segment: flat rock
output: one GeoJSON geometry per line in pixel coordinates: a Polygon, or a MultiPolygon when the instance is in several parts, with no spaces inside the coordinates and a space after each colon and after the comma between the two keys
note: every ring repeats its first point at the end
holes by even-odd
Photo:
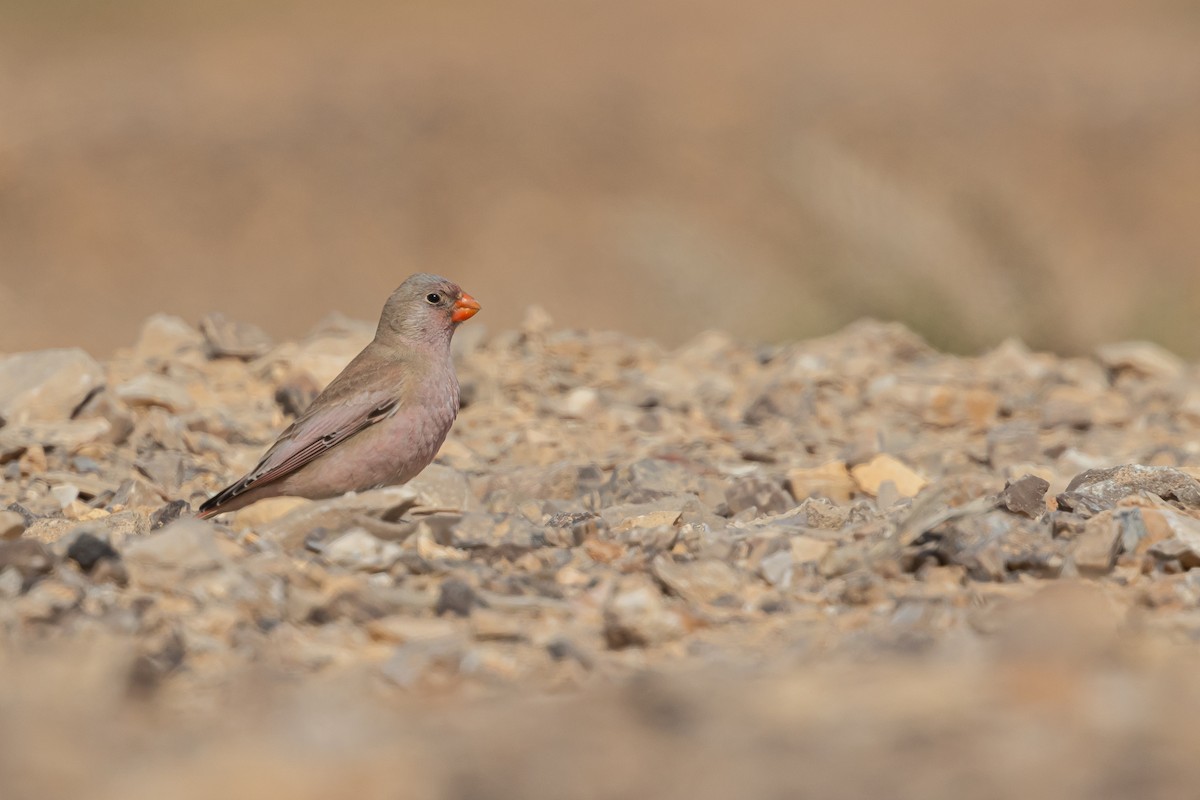
{"type": "Polygon", "coordinates": [[[834,461],[815,468],[800,468],[789,470],[787,477],[787,486],[793,497],[799,500],[810,498],[824,498],[836,504],[847,504],[857,489],[857,485],[843,462],[834,461]]]}
{"type": "Polygon", "coordinates": [[[1200,507],[1200,482],[1184,472],[1169,467],[1129,464],[1110,468],[1088,470],[1076,476],[1057,499],[1059,507],[1090,515],[1115,507],[1120,500],[1131,495],[1144,494],[1175,501],[1191,507],[1200,507]]]}
{"type": "Polygon", "coordinates": [[[270,337],[258,327],[248,322],[231,320],[218,311],[207,315],[200,321],[200,329],[211,357],[230,357],[248,360],[262,356],[271,350],[273,343],[270,337]]]}
{"type": "Polygon", "coordinates": [[[1144,341],[1130,341],[1103,345],[1096,349],[1096,358],[1107,368],[1118,372],[1125,371],[1133,373],[1139,377],[1170,380],[1179,377],[1183,372],[1185,365],[1183,360],[1159,345],[1144,341]]]}
{"type": "Polygon", "coordinates": [[[131,406],[158,406],[174,413],[192,410],[194,402],[186,387],[170,377],[154,373],[142,373],[117,386],[114,392],[117,397],[131,406]]]}
{"type": "Polygon", "coordinates": [[[898,459],[888,454],[878,454],[868,462],[857,465],[850,470],[851,475],[860,490],[873,497],[880,495],[883,484],[890,483],[895,487],[895,491],[902,497],[913,497],[928,484],[928,480],[898,459]]]}
{"type": "Polygon", "coordinates": [[[604,607],[604,635],[609,647],[615,649],[630,647],[652,647],[681,637],[688,631],[684,616],[669,604],[656,583],[644,576],[632,576],[621,581],[615,588],[604,607]]]}
{"type": "Polygon", "coordinates": [[[122,554],[133,571],[168,570],[182,572],[194,572],[215,568],[224,563],[225,559],[217,543],[215,526],[208,522],[192,518],[185,518],[173,522],[159,530],[128,542],[122,554]]]}
{"type": "Polygon", "coordinates": [[[205,343],[202,334],[180,317],[162,313],[151,316],[144,323],[132,350],[136,360],[160,362],[179,357],[184,351],[197,350],[205,343]]]}
{"type": "Polygon", "coordinates": [[[1049,488],[1049,482],[1042,478],[1031,475],[1026,475],[1016,481],[1007,482],[999,497],[999,502],[1002,507],[1014,513],[1019,513],[1034,519],[1040,517],[1046,510],[1045,495],[1049,488]]]}
{"type": "Polygon", "coordinates": [[[0,512],[0,540],[12,540],[20,537],[26,528],[26,522],[24,516],[15,511],[5,510],[0,512]]]}
{"type": "Polygon", "coordinates": [[[60,422],[69,419],[74,411],[94,392],[105,385],[105,373],[101,366],[80,348],[70,348],[16,354],[0,358],[0,417],[9,425],[18,425],[31,422],[60,422]]]}
{"type": "Polygon", "coordinates": [[[322,555],[328,562],[347,569],[366,571],[385,571],[398,561],[403,554],[403,547],[393,542],[382,541],[361,528],[354,528],[340,535],[321,548],[322,555]]]}
{"type": "Polygon", "coordinates": [[[738,594],[742,581],[738,573],[724,561],[709,559],[687,562],[678,562],[668,555],[659,555],[652,561],[651,572],[672,592],[692,604],[713,604],[734,605],[738,602],[738,594]]]}

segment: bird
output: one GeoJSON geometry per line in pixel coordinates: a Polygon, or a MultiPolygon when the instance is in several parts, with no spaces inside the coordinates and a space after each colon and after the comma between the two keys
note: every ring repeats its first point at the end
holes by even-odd
{"type": "Polygon", "coordinates": [[[449,347],[456,328],[479,312],[481,305],[454,282],[439,276],[419,272],[407,278],[386,300],[373,340],[349,363],[277,439],[249,473],[212,496],[199,507],[196,516],[202,519],[238,509],[267,497],[288,496],[321,499],[409,481],[432,462],[459,414],[459,385],[449,347]]]}

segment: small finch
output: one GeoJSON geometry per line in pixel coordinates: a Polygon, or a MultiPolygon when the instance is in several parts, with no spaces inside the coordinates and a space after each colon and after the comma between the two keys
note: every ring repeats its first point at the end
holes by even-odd
{"type": "Polygon", "coordinates": [[[374,338],[279,437],[252,471],[202,504],[197,514],[201,519],[237,509],[264,498],[285,495],[317,499],[410,481],[433,460],[449,431],[459,409],[459,387],[450,352],[451,338],[458,325],[480,311],[479,303],[450,280],[429,274],[415,274],[403,282],[387,300],[374,338]]]}

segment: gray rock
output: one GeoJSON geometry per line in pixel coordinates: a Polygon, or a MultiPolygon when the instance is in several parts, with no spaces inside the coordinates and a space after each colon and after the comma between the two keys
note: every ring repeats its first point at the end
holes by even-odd
{"type": "Polygon", "coordinates": [[[416,492],[421,506],[431,508],[460,511],[472,510],[476,504],[468,479],[462,472],[441,464],[431,464],[406,485],[416,492]]]}
{"type": "Polygon", "coordinates": [[[668,555],[661,554],[654,558],[651,567],[652,573],[672,592],[692,604],[706,605],[711,604],[730,606],[738,603],[738,596],[742,583],[740,575],[724,561],[710,559],[688,562],[678,562],[668,555]]]}
{"type": "Polygon", "coordinates": [[[273,345],[271,338],[257,326],[247,322],[230,320],[219,311],[207,315],[200,321],[200,329],[212,357],[231,357],[248,360],[260,357],[270,351],[273,345]]]}
{"type": "Polygon", "coordinates": [[[365,527],[362,522],[362,516],[381,518],[387,521],[394,521],[419,505],[419,494],[413,489],[406,485],[389,487],[308,503],[262,526],[259,532],[264,538],[278,543],[288,550],[299,551],[310,534],[315,530],[342,531],[357,527],[365,527]]]}
{"type": "Polygon", "coordinates": [[[618,584],[605,604],[603,612],[605,640],[610,648],[643,647],[658,645],[679,638],[687,631],[684,616],[672,607],[662,593],[657,584],[644,575],[626,577],[618,584]]]}
{"type": "Polygon", "coordinates": [[[644,502],[666,496],[692,494],[701,497],[711,497],[714,504],[724,498],[724,490],[717,481],[703,474],[699,465],[661,459],[643,459],[615,471],[605,490],[617,502],[644,502]]]}
{"type": "Polygon", "coordinates": [[[561,463],[548,466],[519,467],[494,473],[481,481],[481,493],[486,507],[491,511],[508,512],[524,501],[556,499],[573,500],[600,487],[604,478],[603,474],[596,466],[588,464],[561,463]]]}
{"type": "Polygon", "coordinates": [[[68,420],[74,411],[94,392],[105,384],[104,371],[96,361],[81,349],[73,348],[23,353],[0,358],[0,417],[9,425],[37,422],[56,422],[68,420]]]}
{"type": "Polygon", "coordinates": [[[1104,469],[1088,470],[1076,476],[1056,499],[1060,508],[1088,516],[1113,507],[1123,498],[1131,495],[1144,494],[1155,496],[1165,500],[1175,500],[1186,506],[1200,507],[1200,482],[1186,473],[1170,467],[1131,464],[1104,469]]]}
{"type": "Polygon", "coordinates": [[[324,546],[321,551],[324,558],[331,563],[348,569],[374,572],[386,570],[398,561],[403,554],[403,548],[395,542],[382,541],[361,528],[355,528],[337,537],[324,546]]]}
{"type": "Polygon", "coordinates": [[[0,572],[10,568],[17,570],[26,584],[52,571],[55,563],[54,555],[43,543],[30,539],[19,539],[17,540],[0,542],[0,572]]]}
{"type": "Polygon", "coordinates": [[[793,555],[790,549],[780,549],[763,558],[759,564],[758,571],[766,582],[777,589],[786,590],[792,585],[794,572],[793,555]]]}
{"type": "Polygon", "coordinates": [[[730,514],[737,514],[754,508],[759,515],[777,514],[796,506],[792,496],[778,483],[763,477],[753,475],[736,479],[725,490],[725,501],[730,514]]]}
{"type": "Polygon", "coordinates": [[[504,551],[514,554],[547,546],[547,541],[542,529],[521,515],[467,513],[449,531],[449,539],[439,540],[439,543],[463,550],[489,550],[504,551]]]}
{"type": "Polygon", "coordinates": [[[470,615],[473,608],[481,603],[472,586],[459,578],[448,578],[441,584],[437,601],[434,610],[437,615],[452,614],[456,616],[465,617],[470,615]]]}
{"type": "Polygon", "coordinates": [[[108,420],[101,418],[90,418],[52,422],[29,422],[5,425],[0,431],[0,457],[5,459],[17,456],[31,447],[53,448],[71,450],[106,438],[113,429],[108,420]]]}
{"type": "Polygon", "coordinates": [[[1046,512],[1045,495],[1049,488],[1049,483],[1042,478],[1032,475],[1026,475],[1016,481],[1006,483],[1004,488],[999,497],[999,504],[1008,511],[1024,515],[1036,519],[1046,512]]]}

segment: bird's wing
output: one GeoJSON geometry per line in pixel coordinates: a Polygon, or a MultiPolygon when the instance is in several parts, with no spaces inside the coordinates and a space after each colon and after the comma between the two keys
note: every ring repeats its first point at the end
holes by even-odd
{"type": "Polygon", "coordinates": [[[306,412],[284,431],[255,467],[245,476],[212,497],[199,508],[199,515],[206,516],[220,512],[220,507],[241,494],[291,474],[363,430],[393,415],[401,404],[402,387],[391,386],[384,389],[351,391],[337,391],[352,382],[346,381],[336,388],[332,384],[324,395],[317,398],[306,412]]]}

